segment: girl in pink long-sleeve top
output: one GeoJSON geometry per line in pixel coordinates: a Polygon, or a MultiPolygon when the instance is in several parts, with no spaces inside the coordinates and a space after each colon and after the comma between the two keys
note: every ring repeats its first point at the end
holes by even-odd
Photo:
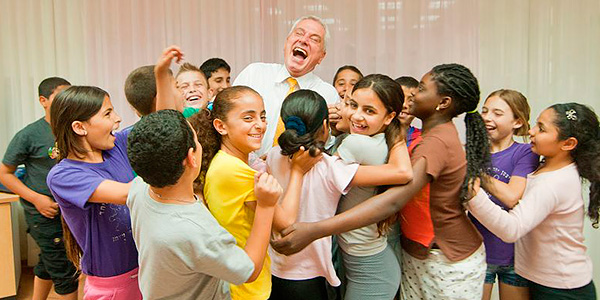
{"type": "Polygon", "coordinates": [[[585,209],[582,194],[582,177],[590,182],[590,201],[587,214],[592,220],[594,227],[598,227],[600,200],[600,133],[598,117],[589,107],[576,103],[554,104],[541,113],[534,128],[530,130],[532,151],[544,157],[544,163],[533,173],[528,175],[526,188],[519,204],[510,211],[506,211],[495,205],[479,187],[478,181],[471,193],[476,194],[467,204],[469,211],[489,230],[506,242],[516,242],[515,251],[515,269],[518,274],[530,281],[530,292],[534,299],[596,299],[595,289],[592,279],[592,262],[587,254],[584,243],[583,228],[585,209]]]}

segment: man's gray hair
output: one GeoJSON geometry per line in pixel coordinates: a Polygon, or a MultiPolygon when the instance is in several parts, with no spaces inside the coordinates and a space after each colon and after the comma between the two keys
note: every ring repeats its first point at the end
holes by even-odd
{"type": "Polygon", "coordinates": [[[312,20],[317,22],[324,28],[325,34],[324,38],[323,49],[326,50],[326,47],[330,38],[330,35],[328,27],[325,23],[321,18],[314,15],[307,15],[309,16],[305,16],[301,17],[295,21],[288,34],[288,36],[292,34],[294,30],[301,21],[306,20],[312,20]]]}

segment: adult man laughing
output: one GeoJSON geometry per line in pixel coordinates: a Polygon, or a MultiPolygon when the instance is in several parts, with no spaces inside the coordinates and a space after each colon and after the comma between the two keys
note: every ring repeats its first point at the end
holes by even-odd
{"type": "MultiPolygon", "coordinates": [[[[273,146],[282,130],[281,124],[279,119],[282,102],[289,93],[299,89],[308,89],[319,93],[327,102],[331,106],[338,101],[339,96],[333,86],[325,82],[313,73],[314,68],[326,57],[326,42],[329,38],[329,33],[327,27],[321,19],[315,16],[304,16],[297,20],[288,35],[284,47],[284,65],[268,63],[252,63],[243,70],[235,80],[233,85],[246,85],[256,90],[263,98],[267,116],[267,127],[258,155],[263,155],[273,146]]],[[[338,117],[333,107],[330,111],[330,118],[334,119],[338,117]]]]}

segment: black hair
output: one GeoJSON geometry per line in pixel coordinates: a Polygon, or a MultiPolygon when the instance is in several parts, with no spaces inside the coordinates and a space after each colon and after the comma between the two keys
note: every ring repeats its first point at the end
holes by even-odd
{"type": "Polygon", "coordinates": [[[489,172],[490,164],[490,150],[488,134],[483,120],[480,114],[476,111],[480,98],[480,91],[477,79],[467,67],[457,64],[442,64],[434,67],[430,72],[431,78],[436,83],[438,95],[447,96],[453,100],[450,108],[452,117],[465,113],[466,135],[466,144],[465,146],[467,165],[466,177],[461,188],[460,198],[464,200],[467,196],[469,183],[476,178],[482,178],[483,175],[489,172]]]}
{"type": "Polygon", "coordinates": [[[65,79],[58,77],[50,77],[41,81],[41,82],[38,87],[38,95],[42,97],[49,98],[52,93],[54,92],[57,87],[62,86],[70,86],[71,84],[70,82],[65,79]]]}
{"type": "Polygon", "coordinates": [[[155,100],[157,92],[154,70],[154,65],[148,65],[137,68],[130,73],[126,79],[124,87],[125,96],[130,105],[141,115],[144,116],[149,114],[155,111],[155,100]]]}
{"type": "Polygon", "coordinates": [[[127,152],[128,157],[133,170],[151,186],[160,188],[173,185],[179,180],[185,169],[182,163],[187,156],[190,148],[197,150],[192,129],[181,113],[175,110],[161,110],[143,117],[136,123],[128,137],[127,152]]]}
{"type": "Polygon", "coordinates": [[[391,149],[402,135],[401,124],[398,118],[402,110],[404,99],[404,94],[400,85],[388,76],[380,74],[370,74],[358,81],[354,86],[352,92],[353,93],[357,90],[367,88],[372,90],[378,97],[387,110],[387,113],[395,112],[396,116],[392,120],[385,130],[386,143],[387,143],[389,149],[391,149]]]}
{"type": "Polygon", "coordinates": [[[212,77],[212,73],[213,73],[222,68],[226,70],[227,72],[231,72],[231,68],[228,63],[224,60],[220,58],[211,58],[207,60],[200,66],[200,69],[204,74],[207,80],[212,77]]]}
{"type": "Polygon", "coordinates": [[[336,79],[337,81],[337,77],[342,71],[346,70],[349,70],[359,75],[360,75],[361,80],[363,77],[363,75],[357,67],[350,65],[344,65],[346,66],[341,66],[335,73],[335,75],[333,75],[333,84],[335,84],[336,79]]]}
{"type": "Polygon", "coordinates": [[[402,86],[410,88],[417,88],[419,84],[419,81],[416,79],[410,76],[403,76],[396,78],[395,81],[402,86]]]}
{"type": "Polygon", "coordinates": [[[323,120],[329,122],[327,104],[323,97],[314,91],[301,89],[288,95],[283,102],[280,115],[285,127],[285,131],[278,137],[278,143],[281,148],[281,155],[292,155],[298,151],[302,145],[313,156],[317,155],[317,149],[324,153],[324,142],[317,140],[319,134],[323,127],[323,120]]]}
{"type": "Polygon", "coordinates": [[[100,88],[92,86],[72,86],[62,91],[56,96],[50,109],[51,123],[52,131],[55,137],[58,150],[58,159],[61,160],[66,157],[71,153],[80,158],[86,151],[79,143],[78,135],[73,130],[71,124],[75,121],[86,121],[93,117],[101,108],[104,101],[105,97],[110,97],[108,93],[100,88]]]}
{"type": "Polygon", "coordinates": [[[359,74],[361,79],[363,78],[363,75],[360,70],[356,67],[352,65],[345,65],[341,67],[336,71],[336,72],[333,79],[333,83],[335,86],[335,83],[339,74],[340,73],[345,70],[350,70],[358,74],[359,74]]]}
{"type": "Polygon", "coordinates": [[[592,221],[593,228],[598,228],[598,224],[600,211],[600,131],[598,117],[590,107],[577,103],[562,103],[553,105],[548,108],[555,110],[555,119],[554,123],[558,130],[559,140],[565,140],[573,136],[577,141],[577,145],[570,153],[577,167],[580,176],[590,182],[588,214],[592,221]]]}

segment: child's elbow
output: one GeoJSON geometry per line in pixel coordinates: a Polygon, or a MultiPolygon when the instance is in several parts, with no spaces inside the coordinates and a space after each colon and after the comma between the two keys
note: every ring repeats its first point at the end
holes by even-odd
{"type": "MultiPolygon", "coordinates": [[[[249,283],[253,282],[257,279],[260,274],[260,271],[254,271],[251,275],[246,281],[245,283],[249,283]]],[[[256,266],[255,265],[255,270],[260,267],[256,266]]],[[[259,268],[262,269],[262,267],[259,268]]]]}
{"type": "Polygon", "coordinates": [[[519,238],[517,234],[506,234],[502,236],[500,236],[501,240],[505,242],[506,243],[515,243],[519,238]]]}
{"type": "Polygon", "coordinates": [[[292,217],[284,217],[282,218],[274,219],[273,226],[273,231],[276,232],[280,232],[292,225],[296,222],[296,219],[292,217]]]}
{"type": "Polygon", "coordinates": [[[412,169],[413,168],[401,168],[398,173],[398,180],[397,184],[406,184],[412,181],[414,175],[412,169]]]}

